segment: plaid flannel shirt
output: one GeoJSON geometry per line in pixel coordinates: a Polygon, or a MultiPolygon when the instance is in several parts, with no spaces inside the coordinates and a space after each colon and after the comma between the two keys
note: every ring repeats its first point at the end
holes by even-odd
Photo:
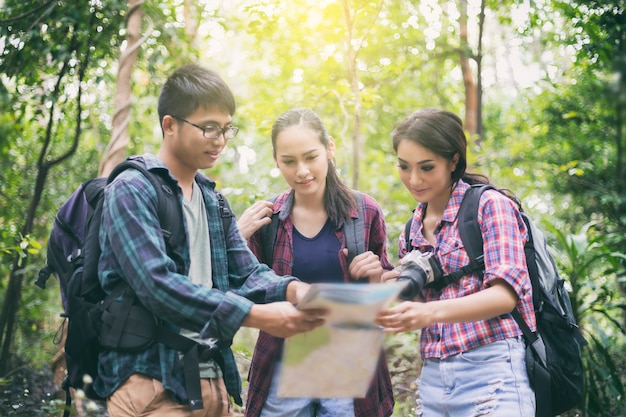
{"type": "MultiPolygon", "coordinates": [[[[214,182],[199,173],[195,179],[201,189],[206,209],[211,243],[210,248],[213,288],[192,283],[186,275],[190,264],[189,247],[183,248],[184,272],[178,274],[175,262],[166,253],[166,249],[157,214],[157,195],[151,183],[137,170],[129,169],[121,173],[106,189],[100,238],[102,251],[99,263],[99,277],[105,291],[110,292],[122,277],[132,287],[143,304],[176,331],[182,327],[198,332],[202,338],[215,337],[227,346],[221,349],[225,360],[224,378],[227,390],[237,404],[241,404],[241,380],[230,346],[232,340],[254,303],[266,303],[285,300],[287,284],[295,277],[279,277],[265,265],[259,263],[241,236],[233,218],[230,230],[224,231],[218,208],[214,182]]],[[[187,401],[181,364],[177,352],[158,342],[144,351],[133,353],[106,351],[99,356],[99,375],[94,384],[95,392],[107,398],[132,374],[139,373],[160,380],[165,388],[181,402],[187,401]]],[[[167,170],[164,164],[154,156],[144,155],[148,170],[167,170]]],[[[182,204],[182,193],[179,187],[176,191],[182,204]]]]}
{"type": "MultiPolygon", "coordinates": [[[[524,244],[528,239],[527,229],[518,209],[513,201],[495,190],[488,190],[482,194],[479,204],[478,220],[484,240],[485,272],[483,278],[476,274],[467,275],[439,291],[431,289],[421,291],[425,301],[459,298],[485,289],[496,279],[504,279],[513,289],[519,297],[517,306],[532,330],[536,328],[535,316],[532,304],[532,288],[525,261],[524,244]]],[[[445,358],[496,341],[521,335],[521,330],[510,314],[479,321],[456,323],[435,323],[423,329],[421,333],[421,353],[423,358],[445,358]]],[[[415,211],[410,232],[411,243],[417,250],[426,251],[433,250],[445,273],[453,272],[468,264],[470,260],[461,240],[457,224],[457,217],[461,202],[469,185],[460,180],[453,192],[446,208],[439,227],[435,231],[436,244],[434,249],[422,234],[422,218],[425,212],[425,205],[419,203],[415,211]]],[[[404,231],[399,238],[399,252],[401,259],[407,252],[404,231]]]]}

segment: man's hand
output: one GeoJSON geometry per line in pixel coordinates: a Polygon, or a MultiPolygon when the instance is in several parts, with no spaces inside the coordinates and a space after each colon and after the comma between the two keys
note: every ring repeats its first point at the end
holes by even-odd
{"type": "Polygon", "coordinates": [[[247,240],[258,230],[263,226],[270,223],[273,212],[273,203],[265,200],[261,200],[256,202],[250,207],[244,211],[241,216],[237,220],[237,224],[243,238],[247,240]]]}
{"type": "Polygon", "coordinates": [[[290,302],[295,305],[299,303],[310,289],[311,285],[307,283],[301,281],[293,280],[288,284],[286,294],[286,300],[290,302]]]}
{"type": "Polygon", "coordinates": [[[310,331],[317,327],[321,326],[324,322],[323,316],[325,312],[322,310],[310,310],[302,311],[297,309],[292,303],[286,301],[266,304],[255,304],[244,321],[243,326],[255,328],[266,332],[273,336],[283,338],[287,338],[296,334],[310,331]]]}

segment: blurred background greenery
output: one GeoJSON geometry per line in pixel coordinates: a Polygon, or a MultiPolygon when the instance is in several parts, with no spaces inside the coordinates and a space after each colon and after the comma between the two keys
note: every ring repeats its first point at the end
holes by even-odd
{"type": "MultiPolygon", "coordinates": [[[[256,199],[268,197],[286,188],[272,161],[269,133],[274,119],[290,107],[307,106],[320,114],[338,145],[337,166],[346,183],[377,198],[386,215],[390,257],[397,260],[397,239],[415,203],[398,180],[390,136],[396,122],[417,108],[438,107],[454,111],[464,119],[468,135],[471,170],[488,175],[497,185],[511,189],[523,202],[525,209],[544,226],[563,275],[568,281],[579,322],[590,344],[584,351],[587,386],[584,403],[570,415],[626,416],[623,382],[626,323],[624,296],[626,237],[625,149],[626,91],[626,20],[624,0],[589,1],[529,0],[295,0],[287,2],[264,0],[174,0],[156,1],[0,0],[0,301],[0,385],[12,383],[16,373],[26,362],[44,370],[58,351],[51,340],[59,325],[60,300],[57,284],[43,291],[32,285],[45,261],[45,248],[56,210],[83,180],[107,173],[111,165],[127,155],[157,151],[161,138],[155,101],[166,77],[183,63],[197,62],[217,70],[233,88],[239,105],[233,121],[242,131],[228,146],[217,168],[205,173],[216,181],[238,215],[256,199]]],[[[396,416],[412,415],[419,367],[418,334],[390,335],[386,345],[397,394],[396,416]]],[[[244,379],[256,333],[244,330],[235,343],[244,379]]],[[[0,403],[7,415],[23,415],[23,398],[0,403]]],[[[42,415],[55,407],[54,399],[43,398],[42,415]]]]}

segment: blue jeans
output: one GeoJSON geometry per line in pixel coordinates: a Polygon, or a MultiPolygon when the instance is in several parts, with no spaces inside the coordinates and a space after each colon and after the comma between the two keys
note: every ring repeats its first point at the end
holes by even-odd
{"type": "Polygon", "coordinates": [[[276,363],[268,395],[260,415],[260,417],[344,417],[355,416],[354,407],[354,400],[351,398],[326,398],[322,399],[306,398],[285,398],[277,396],[280,372],[280,363],[276,363]]]}
{"type": "Polygon", "coordinates": [[[416,415],[423,417],[463,417],[488,415],[494,417],[535,417],[535,400],[534,393],[530,386],[525,363],[525,345],[523,339],[519,337],[496,342],[440,360],[426,358],[418,384],[418,394],[416,415]]]}

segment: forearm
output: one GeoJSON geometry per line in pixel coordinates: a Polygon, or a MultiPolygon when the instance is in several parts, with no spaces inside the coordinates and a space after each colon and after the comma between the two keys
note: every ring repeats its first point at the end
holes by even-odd
{"type": "Polygon", "coordinates": [[[458,298],[434,301],[430,301],[424,304],[429,312],[429,317],[428,322],[433,323],[452,323],[477,321],[489,319],[504,314],[510,313],[515,307],[517,303],[517,296],[509,285],[500,280],[495,282],[491,287],[473,294],[464,297],[458,298]]]}

